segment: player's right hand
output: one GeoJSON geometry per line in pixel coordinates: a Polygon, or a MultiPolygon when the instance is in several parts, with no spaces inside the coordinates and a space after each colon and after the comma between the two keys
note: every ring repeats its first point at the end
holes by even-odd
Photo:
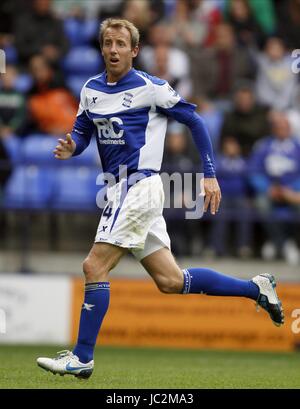
{"type": "Polygon", "coordinates": [[[70,158],[73,154],[76,148],[76,144],[74,140],[72,139],[71,134],[68,133],[65,140],[61,139],[58,139],[59,144],[58,144],[53,152],[55,154],[55,158],[62,160],[64,160],[70,158]]]}

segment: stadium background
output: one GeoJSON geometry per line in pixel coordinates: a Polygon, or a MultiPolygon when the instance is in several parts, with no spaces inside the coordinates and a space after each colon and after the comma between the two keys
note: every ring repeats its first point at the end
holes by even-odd
{"type": "MultiPolygon", "coordinates": [[[[57,162],[51,155],[57,140],[72,128],[81,87],[87,79],[104,70],[98,43],[99,24],[105,17],[118,16],[127,18],[137,25],[141,33],[141,50],[134,67],[166,79],[185,98],[195,103],[209,128],[216,155],[218,176],[223,195],[221,210],[215,219],[206,214],[201,220],[184,220],[184,209],[166,209],[165,214],[174,252],[181,266],[205,266],[244,278],[263,272],[273,272],[279,281],[278,290],[285,306],[286,324],[282,329],[274,328],[262,311],[259,315],[248,301],[230,298],[164,296],[158,292],[143,270],[129,254],[112,273],[112,293],[110,306],[98,344],[121,347],[126,346],[257,351],[293,352],[299,350],[300,268],[299,242],[300,172],[300,100],[298,71],[291,53],[300,46],[300,2],[296,0],[102,0],[94,1],[68,0],[0,1],[0,47],[6,54],[6,71],[0,78],[0,312],[0,344],[67,345],[75,341],[83,288],[81,264],[93,240],[100,213],[94,200],[99,188],[95,182],[99,169],[95,140],[81,156],[65,162],[57,162]]],[[[170,123],[167,132],[163,172],[196,172],[202,169],[189,134],[179,123],[170,123]]]]}

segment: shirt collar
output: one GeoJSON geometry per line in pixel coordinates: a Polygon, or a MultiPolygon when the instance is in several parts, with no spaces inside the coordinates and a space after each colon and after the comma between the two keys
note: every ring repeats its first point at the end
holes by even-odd
{"type": "Polygon", "coordinates": [[[133,68],[131,68],[124,76],[119,79],[119,81],[112,83],[107,82],[107,72],[105,69],[105,76],[104,74],[105,83],[108,87],[109,86],[113,87],[121,84],[127,80],[133,73],[136,70],[133,68]]]}

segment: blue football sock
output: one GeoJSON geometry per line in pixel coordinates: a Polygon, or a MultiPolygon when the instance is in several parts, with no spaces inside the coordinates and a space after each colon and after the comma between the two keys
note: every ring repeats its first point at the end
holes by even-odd
{"type": "Polygon", "coordinates": [[[250,298],[256,301],[259,295],[259,289],[256,284],[249,280],[243,280],[228,276],[206,268],[191,268],[183,270],[184,282],[182,293],[186,294],[191,293],[201,293],[209,295],[222,296],[237,296],[250,298]]]}
{"type": "Polygon", "coordinates": [[[110,282],[100,282],[98,283],[85,284],[85,298],[82,307],[79,330],[78,340],[73,352],[73,354],[78,356],[80,362],[86,363],[93,359],[94,349],[99,331],[104,317],[107,311],[109,305],[110,291],[110,282]]]}

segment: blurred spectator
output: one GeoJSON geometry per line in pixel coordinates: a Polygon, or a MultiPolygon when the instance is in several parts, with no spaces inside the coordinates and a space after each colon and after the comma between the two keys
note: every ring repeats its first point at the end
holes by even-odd
{"type": "Polygon", "coordinates": [[[165,9],[164,0],[123,0],[122,9],[122,17],[130,21],[137,26],[140,32],[141,36],[141,41],[145,42],[148,30],[151,26],[157,23],[164,18],[165,13],[165,9]]]}
{"type": "Polygon", "coordinates": [[[147,37],[148,30],[152,22],[151,19],[151,10],[149,1],[145,0],[126,0],[123,5],[122,18],[126,19],[130,21],[139,29],[141,42],[144,43],[147,37]]]}
{"type": "Polygon", "coordinates": [[[10,0],[2,0],[0,3],[0,31],[1,35],[6,34],[12,34],[13,30],[13,25],[14,11],[14,5],[12,1],[10,0]]]}
{"type": "Polygon", "coordinates": [[[185,98],[191,97],[192,87],[190,76],[190,63],[186,54],[180,49],[171,46],[171,28],[165,24],[160,23],[152,27],[149,32],[149,44],[141,48],[140,55],[140,61],[145,70],[151,74],[167,80],[173,88],[185,98]]]}
{"type": "Polygon", "coordinates": [[[286,110],[286,114],[291,127],[292,134],[297,138],[300,143],[300,111],[295,109],[291,109],[287,111],[286,110]]]}
{"type": "Polygon", "coordinates": [[[28,1],[27,3],[26,0],[1,0],[0,5],[0,49],[4,50],[6,57],[6,62],[9,64],[13,64],[17,63],[18,59],[17,51],[14,44],[14,22],[17,14],[22,14],[28,5],[28,1]]]}
{"type": "Polygon", "coordinates": [[[100,21],[105,18],[120,15],[120,7],[123,0],[64,0],[53,0],[53,9],[56,15],[62,16],[63,18],[74,15],[74,10],[76,14],[80,8],[82,14],[89,19],[92,18],[96,18],[100,21]]]}
{"type": "Polygon", "coordinates": [[[165,5],[165,0],[150,0],[150,4],[151,20],[151,25],[156,24],[160,21],[164,19],[165,17],[166,10],[165,5]]]}
{"type": "Polygon", "coordinates": [[[239,45],[244,46],[255,43],[255,44],[262,45],[262,41],[264,37],[264,33],[254,17],[248,1],[246,0],[231,0],[229,4],[227,20],[232,26],[235,32],[236,38],[239,45]]]}
{"type": "Polygon", "coordinates": [[[299,48],[300,28],[300,0],[286,0],[284,1],[278,1],[275,3],[277,12],[278,28],[278,34],[284,41],[288,49],[291,50],[299,48]]]}
{"type": "Polygon", "coordinates": [[[234,241],[233,245],[236,250],[236,255],[240,257],[249,257],[251,254],[250,242],[251,236],[251,224],[249,220],[249,206],[247,196],[247,179],[246,181],[247,167],[246,161],[241,155],[241,148],[235,138],[228,137],[223,140],[221,152],[216,158],[216,164],[218,179],[222,193],[222,201],[220,211],[218,217],[213,219],[211,227],[211,247],[216,255],[221,256],[228,255],[228,244],[230,240],[228,235],[233,220],[235,229],[232,235],[234,241]]]}
{"type": "MultiPolygon", "coordinates": [[[[263,30],[263,32],[267,35],[273,34],[276,28],[276,16],[274,6],[274,0],[247,0],[243,3],[245,3],[249,9],[251,14],[256,22],[259,24],[259,31],[263,30]]],[[[229,11],[232,7],[232,4],[237,0],[226,0],[225,14],[228,15],[229,11]]],[[[241,11],[241,5],[239,5],[239,11],[241,11]]],[[[239,3],[239,0],[236,1],[239,3]]]]}
{"type": "MultiPolygon", "coordinates": [[[[159,20],[158,15],[155,11],[155,4],[159,5],[158,10],[162,9],[161,10],[162,13],[164,9],[160,4],[162,0],[124,0],[122,5],[121,12],[121,17],[130,21],[139,29],[140,35],[140,45],[147,44],[147,40],[149,36],[149,32],[153,24],[159,20]]],[[[134,62],[134,68],[141,70],[145,70],[145,68],[140,52],[134,62]]]]}
{"type": "Polygon", "coordinates": [[[276,26],[276,18],[274,6],[274,0],[249,0],[252,11],[255,18],[258,22],[265,33],[269,35],[275,32],[276,26]]]}
{"type": "Polygon", "coordinates": [[[52,2],[51,0],[33,0],[31,10],[19,15],[16,19],[15,30],[15,41],[21,63],[26,64],[33,55],[38,54],[43,54],[50,62],[58,62],[61,57],[66,53],[68,46],[64,32],[62,22],[56,17],[54,15],[51,8],[52,2]]]}
{"type": "Polygon", "coordinates": [[[234,106],[232,112],[226,113],[221,133],[221,138],[223,139],[229,136],[234,136],[241,147],[242,155],[244,156],[248,156],[255,142],[262,137],[269,133],[269,127],[267,117],[267,108],[259,105],[256,103],[254,93],[250,84],[245,83],[245,84],[239,86],[234,95],[234,106]]]}
{"type": "Polygon", "coordinates": [[[210,100],[203,96],[204,97],[197,97],[192,99],[192,102],[197,105],[199,113],[204,120],[209,132],[213,147],[216,153],[219,149],[221,130],[223,123],[224,119],[224,115],[222,110],[218,109],[216,105],[210,100]]]}
{"type": "Polygon", "coordinates": [[[280,194],[281,200],[282,200],[287,203],[293,205],[300,205],[300,192],[287,187],[283,187],[283,185],[278,192],[280,194]]]}
{"type": "Polygon", "coordinates": [[[189,75],[178,75],[178,69],[177,71],[171,67],[171,60],[170,55],[172,51],[169,47],[165,46],[159,46],[154,49],[154,65],[153,74],[158,77],[167,80],[170,84],[182,97],[187,99],[191,96],[192,92],[192,86],[189,75]]]}
{"type": "MultiPolygon", "coordinates": [[[[3,199],[3,192],[6,184],[11,174],[12,168],[11,161],[3,143],[0,137],[0,210],[1,210],[3,199]]],[[[7,217],[4,211],[0,211],[0,233],[1,231],[0,239],[0,243],[5,243],[6,239],[7,229],[7,217]]]]}
{"type": "MultiPolygon", "coordinates": [[[[63,23],[64,29],[65,34],[71,47],[86,45],[91,45],[94,40],[98,37],[99,31],[99,21],[95,18],[87,18],[85,10],[82,5],[82,7],[77,6],[71,8],[68,14],[64,19],[63,23]]],[[[98,43],[97,46],[98,49],[98,43]]]]}
{"type": "Polygon", "coordinates": [[[166,216],[169,220],[168,225],[168,231],[172,239],[172,248],[177,256],[189,255],[196,251],[199,254],[200,243],[199,245],[199,227],[194,220],[185,220],[185,212],[191,209],[191,204],[193,193],[195,190],[193,173],[195,170],[195,164],[200,162],[196,155],[192,155],[193,145],[191,139],[186,133],[185,127],[181,124],[174,122],[169,124],[166,140],[166,146],[162,168],[162,172],[166,172],[170,175],[174,174],[175,180],[166,188],[165,186],[165,192],[170,192],[170,195],[166,194],[166,200],[165,205],[170,203],[170,208],[166,207],[164,211],[166,216]],[[176,181],[179,177],[179,189],[176,189],[176,181]],[[183,184],[183,173],[185,178],[183,184]]]}
{"type": "Polygon", "coordinates": [[[11,173],[11,162],[7,151],[1,139],[0,140],[0,203],[1,205],[2,193],[3,189],[11,173]]]}
{"type": "Polygon", "coordinates": [[[216,4],[216,2],[212,0],[178,0],[176,4],[176,9],[173,23],[174,37],[174,45],[184,48],[195,48],[199,50],[199,47],[203,45],[206,46],[210,45],[213,40],[214,34],[214,26],[221,22],[222,16],[220,11],[216,4]]]}
{"type": "Polygon", "coordinates": [[[197,60],[192,65],[192,77],[195,87],[193,92],[197,95],[205,94],[210,98],[228,101],[232,94],[235,84],[242,79],[246,78],[250,79],[254,76],[253,67],[251,63],[250,58],[246,50],[237,47],[232,27],[228,24],[222,23],[216,27],[216,39],[214,47],[200,51],[197,56],[197,60]]]}
{"type": "Polygon", "coordinates": [[[168,19],[172,19],[176,11],[177,1],[178,0],[164,0],[165,14],[165,18],[168,19]]]}
{"type": "MultiPolygon", "coordinates": [[[[112,0],[114,1],[108,0],[101,0],[100,2],[98,1],[96,5],[98,8],[98,18],[101,22],[107,18],[119,18],[122,13],[122,9],[124,2],[124,0],[112,0]]],[[[96,2],[92,1],[91,3],[95,4],[96,2]]],[[[86,0],[83,2],[86,3],[86,0]]]]}
{"type": "MultiPolygon", "coordinates": [[[[4,143],[0,137],[0,208],[1,210],[3,199],[3,194],[5,186],[11,174],[12,170],[12,165],[11,160],[7,151],[4,143]]],[[[7,230],[7,219],[6,214],[2,211],[0,211],[0,233],[1,231],[0,240],[1,244],[5,243],[7,230]]]]}
{"type": "MultiPolygon", "coordinates": [[[[166,138],[166,145],[162,167],[162,171],[171,174],[175,172],[178,174],[191,174],[195,171],[196,165],[199,169],[199,159],[193,148],[193,143],[190,136],[186,132],[186,128],[182,124],[175,122],[171,122],[168,127],[166,138]]],[[[174,214],[182,213],[185,211],[184,207],[188,204],[191,199],[191,196],[185,196],[181,188],[178,192],[171,187],[170,191],[171,195],[171,205],[172,202],[181,204],[182,209],[172,209],[174,214]]],[[[189,179],[185,179],[185,188],[188,192],[192,192],[194,183],[193,178],[189,179]]]]}
{"type": "Polygon", "coordinates": [[[17,71],[15,67],[8,65],[6,68],[6,74],[1,75],[0,86],[0,138],[5,138],[10,136],[10,135],[19,133],[22,129],[25,121],[25,116],[26,110],[25,99],[24,95],[17,91],[14,86],[17,76],[17,71]]]}
{"type": "Polygon", "coordinates": [[[190,154],[193,148],[191,139],[187,135],[185,131],[185,127],[181,124],[174,122],[169,124],[166,140],[166,144],[164,158],[163,162],[167,168],[173,169],[177,172],[188,172],[193,170],[193,166],[195,162],[195,156],[190,154]]]}
{"type": "Polygon", "coordinates": [[[265,217],[272,217],[268,220],[265,219],[263,224],[267,237],[268,241],[263,247],[262,252],[263,258],[272,258],[278,255],[283,255],[288,262],[292,264],[297,264],[300,258],[298,249],[295,240],[295,225],[293,222],[295,215],[292,211],[297,207],[298,213],[300,209],[299,205],[296,206],[291,198],[294,192],[300,192],[300,143],[291,134],[289,123],[285,114],[278,112],[273,112],[271,116],[272,130],[271,136],[265,138],[255,146],[250,162],[250,169],[251,173],[250,180],[256,195],[256,205],[261,215],[265,217]],[[279,217],[286,217],[287,215],[291,218],[290,223],[279,217]]]}
{"type": "Polygon", "coordinates": [[[23,13],[27,10],[28,6],[28,0],[1,0],[0,5],[0,36],[5,35],[13,36],[14,32],[14,22],[17,13],[23,13]]]}
{"type": "Polygon", "coordinates": [[[291,67],[292,62],[290,56],[286,51],[283,41],[280,38],[272,37],[267,40],[263,53],[256,53],[257,71],[256,90],[258,101],[263,104],[266,104],[275,109],[280,110],[286,109],[292,106],[295,100],[297,89],[297,76],[292,72],[291,67]]]}
{"type": "Polygon", "coordinates": [[[78,106],[76,99],[65,87],[64,83],[59,77],[46,59],[42,55],[38,55],[31,58],[30,63],[30,70],[34,80],[34,85],[30,92],[28,103],[30,113],[35,129],[40,132],[55,134],[64,134],[72,130],[78,106]]]}

